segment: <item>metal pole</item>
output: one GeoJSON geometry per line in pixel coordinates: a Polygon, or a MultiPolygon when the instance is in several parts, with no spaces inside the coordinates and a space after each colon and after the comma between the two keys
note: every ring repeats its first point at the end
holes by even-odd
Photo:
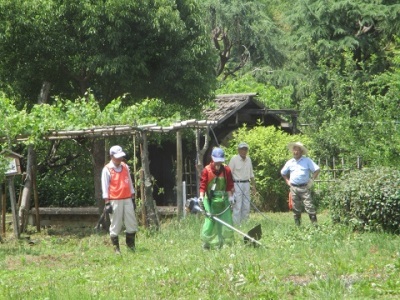
{"type": "Polygon", "coordinates": [[[263,245],[258,241],[246,234],[237,229],[229,224],[218,218],[206,212],[204,213],[209,217],[222,224],[238,233],[247,238],[252,242],[256,243],[261,246],[263,245]]]}
{"type": "Polygon", "coordinates": [[[185,203],[186,205],[186,183],[184,180],[182,183],[182,200],[183,214],[184,219],[186,216],[185,203]]]}

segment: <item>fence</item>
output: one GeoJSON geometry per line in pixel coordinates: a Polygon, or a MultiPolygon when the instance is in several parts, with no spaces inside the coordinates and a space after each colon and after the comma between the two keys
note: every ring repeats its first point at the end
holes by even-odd
{"type": "Polygon", "coordinates": [[[361,157],[358,157],[346,160],[343,158],[339,159],[333,158],[318,159],[317,163],[320,168],[320,174],[317,180],[315,180],[316,186],[318,190],[320,183],[327,182],[334,182],[346,173],[352,170],[358,169],[362,169],[362,162],[361,157]]]}

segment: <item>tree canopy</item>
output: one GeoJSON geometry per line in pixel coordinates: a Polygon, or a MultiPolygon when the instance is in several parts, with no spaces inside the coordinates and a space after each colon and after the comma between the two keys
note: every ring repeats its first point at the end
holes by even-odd
{"type": "Polygon", "coordinates": [[[103,107],[112,100],[127,93],[134,99],[153,98],[162,98],[168,103],[177,103],[184,104],[188,107],[198,107],[210,94],[215,83],[213,64],[213,53],[203,24],[199,20],[202,14],[196,1],[144,1],[112,0],[102,1],[80,0],[62,1],[58,0],[18,1],[0,0],[0,80],[3,89],[11,88],[13,92],[21,96],[19,105],[35,103],[43,82],[49,82],[51,86],[51,95],[60,95],[66,98],[75,99],[91,89],[103,107]]]}

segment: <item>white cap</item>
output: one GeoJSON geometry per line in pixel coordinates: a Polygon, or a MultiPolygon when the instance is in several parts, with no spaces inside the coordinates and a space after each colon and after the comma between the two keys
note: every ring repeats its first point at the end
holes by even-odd
{"type": "Polygon", "coordinates": [[[121,147],[117,145],[110,147],[110,155],[114,157],[115,158],[120,158],[126,156],[126,155],[123,151],[121,147]]]}
{"type": "Polygon", "coordinates": [[[242,142],[238,145],[238,149],[245,148],[249,149],[249,147],[247,143],[243,142],[242,142]]]}

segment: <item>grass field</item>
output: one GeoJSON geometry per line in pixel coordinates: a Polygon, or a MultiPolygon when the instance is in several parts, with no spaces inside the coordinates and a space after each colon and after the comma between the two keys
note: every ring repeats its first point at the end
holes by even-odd
{"type": "Polygon", "coordinates": [[[30,234],[31,245],[25,237],[18,240],[12,238],[12,229],[7,233],[7,237],[0,246],[0,299],[231,299],[400,299],[400,237],[383,233],[355,233],[345,227],[331,224],[328,214],[319,214],[319,228],[312,227],[304,214],[301,228],[296,228],[289,213],[257,213],[252,215],[250,221],[238,229],[246,232],[257,224],[262,224],[263,236],[261,240],[263,247],[254,248],[245,246],[241,236],[237,234],[235,245],[212,251],[202,250],[199,235],[204,216],[192,215],[179,222],[174,219],[164,220],[160,232],[149,232],[142,228],[138,235],[136,253],[131,253],[125,248],[124,236],[120,236],[122,256],[114,255],[107,233],[95,233],[92,228],[48,228],[37,234],[32,227],[30,234]]]}

